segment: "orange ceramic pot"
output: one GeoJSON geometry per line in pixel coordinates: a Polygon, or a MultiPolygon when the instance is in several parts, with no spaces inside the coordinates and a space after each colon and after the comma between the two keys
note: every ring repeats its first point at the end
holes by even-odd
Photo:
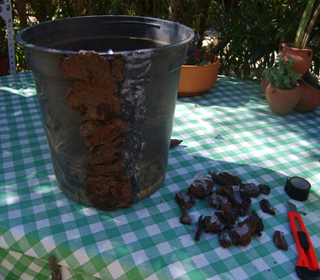
{"type": "Polygon", "coordinates": [[[308,71],[312,64],[313,50],[310,48],[301,49],[297,48],[293,48],[294,44],[290,43],[282,43],[279,48],[279,52],[281,52],[285,55],[283,57],[286,62],[290,56],[291,57],[295,59],[293,62],[293,66],[290,68],[293,70],[297,73],[298,73],[302,76],[308,71]]]}
{"type": "Polygon", "coordinates": [[[320,90],[317,89],[311,86],[306,82],[303,79],[299,81],[299,85],[302,92],[301,97],[298,103],[294,109],[299,112],[303,113],[312,111],[316,109],[320,104],[320,90]]]}
{"type": "Polygon", "coordinates": [[[301,97],[301,93],[299,85],[293,89],[291,90],[280,89],[275,87],[274,85],[269,82],[268,81],[268,85],[265,87],[265,91],[266,99],[272,111],[273,112],[279,115],[284,115],[294,108],[295,108],[299,101],[301,97]]]}
{"type": "MultiPolygon", "coordinates": [[[[216,84],[217,80],[219,64],[219,60],[217,56],[206,51],[204,59],[212,63],[208,65],[199,66],[195,65],[182,65],[178,92],[178,96],[191,96],[198,95],[202,93],[210,88],[216,84]]],[[[198,49],[196,53],[199,58],[201,51],[198,49]]]]}

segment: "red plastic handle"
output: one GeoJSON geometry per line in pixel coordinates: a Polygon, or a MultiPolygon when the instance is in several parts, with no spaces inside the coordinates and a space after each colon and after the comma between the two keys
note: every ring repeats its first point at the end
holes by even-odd
{"type": "Polygon", "coordinates": [[[303,267],[309,269],[307,270],[315,271],[319,271],[319,264],[311,241],[306,228],[301,217],[299,213],[293,212],[288,212],[288,215],[291,229],[293,233],[296,245],[297,245],[299,256],[298,261],[296,265],[296,267],[303,267]],[[309,245],[309,249],[304,249],[301,244],[298,231],[299,231],[297,227],[296,221],[298,221],[301,231],[304,232],[307,238],[309,245]]]}

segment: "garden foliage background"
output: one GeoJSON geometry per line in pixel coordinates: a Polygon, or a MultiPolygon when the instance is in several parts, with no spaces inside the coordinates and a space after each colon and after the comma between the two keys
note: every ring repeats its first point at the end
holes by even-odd
{"type": "MultiPolygon", "coordinates": [[[[117,0],[13,0],[14,33],[17,34],[22,29],[30,25],[45,21],[78,16],[99,15],[131,15],[148,16],[176,21],[193,28],[201,36],[197,46],[201,48],[204,39],[210,36],[209,48],[211,52],[219,56],[221,63],[219,73],[228,76],[232,75],[242,79],[254,79],[261,80],[265,68],[274,64],[277,51],[281,42],[294,42],[295,35],[307,0],[117,0]]],[[[314,49],[314,62],[313,69],[315,73],[319,75],[320,61],[320,23],[318,22],[312,34],[309,46],[314,49]]],[[[22,49],[16,44],[17,71],[27,70],[22,49]]],[[[0,46],[4,53],[6,52],[5,23],[1,17],[0,26],[0,46]]]]}

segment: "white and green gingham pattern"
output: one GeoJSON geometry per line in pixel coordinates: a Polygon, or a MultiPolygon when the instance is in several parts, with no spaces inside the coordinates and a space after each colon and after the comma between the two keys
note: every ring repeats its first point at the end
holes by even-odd
{"type": "MultiPolygon", "coordinates": [[[[289,225],[285,202],[292,201],[303,214],[303,218],[319,260],[320,256],[320,148],[320,110],[303,114],[293,111],[285,116],[278,116],[271,112],[259,84],[220,76],[216,85],[201,96],[186,98],[178,98],[172,137],[184,140],[182,144],[170,151],[166,178],[162,187],[151,197],[126,209],[119,209],[114,212],[104,212],[78,204],[65,196],[59,189],[56,181],[40,115],[39,107],[31,72],[25,72],[0,78],[0,275],[0,279],[50,279],[49,256],[54,256],[62,267],[62,279],[198,279],[298,279],[294,268],[298,258],[296,246],[289,225]],[[181,211],[174,198],[175,193],[187,189],[198,172],[205,174],[211,169],[235,172],[243,181],[270,185],[272,194],[253,198],[252,208],[263,218],[265,229],[260,237],[254,237],[248,247],[232,246],[226,250],[221,247],[216,234],[203,233],[200,242],[194,243],[196,225],[183,225],[179,222],[181,211]],[[284,191],[286,180],[292,176],[301,176],[313,185],[308,200],[303,203],[290,199],[284,191]],[[274,230],[283,231],[289,247],[288,251],[279,250],[273,243],[274,230]],[[272,216],[262,212],[258,202],[265,197],[276,209],[278,215],[272,216]],[[214,127],[221,133],[216,139],[207,131],[208,124],[214,127]]],[[[210,215],[215,211],[206,200],[198,200],[196,205],[189,211],[196,221],[199,215],[210,215]]]]}

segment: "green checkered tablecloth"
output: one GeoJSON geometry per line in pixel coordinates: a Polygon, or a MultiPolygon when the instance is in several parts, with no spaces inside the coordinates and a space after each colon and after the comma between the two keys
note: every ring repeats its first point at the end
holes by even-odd
{"type": "MultiPolygon", "coordinates": [[[[198,279],[298,279],[295,270],[295,265],[298,259],[297,249],[289,225],[285,202],[290,201],[296,204],[301,213],[319,260],[320,256],[320,149],[320,110],[303,114],[293,111],[285,116],[278,116],[271,112],[259,84],[220,76],[216,85],[201,96],[178,99],[172,138],[183,139],[183,143],[170,151],[167,173],[163,186],[149,198],[126,209],[120,209],[114,212],[104,212],[78,204],[65,196],[58,188],[40,115],[39,107],[31,72],[25,72],[0,78],[0,266],[0,279],[50,279],[49,256],[54,256],[62,269],[62,279],[198,279]],[[249,246],[234,246],[224,249],[220,246],[217,234],[204,233],[198,243],[194,241],[196,225],[180,225],[181,211],[174,198],[175,193],[188,188],[196,174],[202,172],[205,176],[210,169],[234,172],[245,182],[270,185],[272,194],[252,198],[251,209],[255,209],[263,220],[265,229],[260,237],[253,237],[249,246]],[[313,185],[308,200],[304,202],[295,201],[289,198],[284,189],[287,178],[300,175],[313,185]],[[279,250],[272,241],[275,230],[283,231],[289,247],[288,251],[279,250]],[[261,211],[259,201],[265,197],[276,209],[278,215],[272,216],[261,211]],[[209,124],[220,131],[219,137],[213,138],[205,127],[209,124]]],[[[198,200],[196,205],[189,210],[195,221],[201,215],[210,215],[215,211],[206,200],[198,200]]]]}

